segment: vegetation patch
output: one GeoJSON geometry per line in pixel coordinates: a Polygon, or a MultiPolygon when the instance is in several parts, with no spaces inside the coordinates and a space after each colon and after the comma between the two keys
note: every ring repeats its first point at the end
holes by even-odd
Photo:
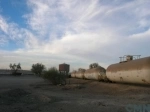
{"type": "Polygon", "coordinates": [[[52,84],[55,85],[62,84],[60,85],[65,85],[66,83],[66,75],[62,73],[59,72],[55,67],[51,67],[51,68],[43,72],[42,76],[43,78],[48,80],[51,81],[52,84]]]}

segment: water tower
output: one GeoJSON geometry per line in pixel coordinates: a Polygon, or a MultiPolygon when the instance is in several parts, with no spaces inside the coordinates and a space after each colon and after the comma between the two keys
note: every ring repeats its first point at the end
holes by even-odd
{"type": "Polygon", "coordinates": [[[60,73],[65,73],[63,74],[68,75],[70,69],[70,65],[68,64],[62,63],[64,64],[59,64],[59,69],[60,73]]]}

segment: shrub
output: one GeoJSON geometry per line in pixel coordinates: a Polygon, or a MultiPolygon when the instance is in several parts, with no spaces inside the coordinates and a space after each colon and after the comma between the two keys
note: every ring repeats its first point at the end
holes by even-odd
{"type": "Polygon", "coordinates": [[[66,83],[66,76],[64,74],[60,74],[58,70],[54,67],[51,68],[43,72],[43,76],[42,74],[43,78],[44,78],[52,82],[52,84],[56,85],[59,84],[65,85],[66,83]]]}

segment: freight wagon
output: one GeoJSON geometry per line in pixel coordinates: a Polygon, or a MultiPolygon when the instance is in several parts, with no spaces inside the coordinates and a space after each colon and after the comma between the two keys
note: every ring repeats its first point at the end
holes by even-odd
{"type": "Polygon", "coordinates": [[[81,71],[73,72],[71,73],[71,77],[81,78],[94,80],[115,82],[120,83],[130,83],[137,84],[150,85],[150,57],[141,58],[140,59],[138,54],[138,58],[135,58],[134,55],[128,55],[123,57],[122,57],[120,62],[115,64],[110,65],[106,70],[102,67],[98,66],[95,66],[95,64],[91,64],[89,69],[85,70],[86,71],[81,71]],[[125,57],[125,61],[124,59],[125,57]]]}

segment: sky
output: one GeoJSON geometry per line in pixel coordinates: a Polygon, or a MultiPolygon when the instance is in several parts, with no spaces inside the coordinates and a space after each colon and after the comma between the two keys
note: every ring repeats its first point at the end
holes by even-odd
{"type": "Polygon", "coordinates": [[[75,70],[79,68],[88,68],[89,64],[97,62],[101,66],[107,68],[110,64],[117,63],[120,61],[119,57],[126,55],[141,55],[141,57],[145,57],[150,56],[150,51],[149,53],[150,45],[150,0],[0,0],[0,68],[5,69],[5,68],[9,69],[9,63],[21,63],[22,69],[29,70],[31,69],[32,64],[39,63],[43,63],[47,68],[54,67],[52,66],[58,67],[59,64],[64,63],[70,64],[71,70],[75,70]]]}

